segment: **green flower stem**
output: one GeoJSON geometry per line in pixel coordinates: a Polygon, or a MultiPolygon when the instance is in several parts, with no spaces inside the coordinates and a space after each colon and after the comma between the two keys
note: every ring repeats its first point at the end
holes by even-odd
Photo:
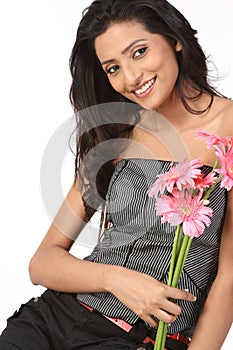
{"type": "MultiPolygon", "coordinates": [[[[192,238],[187,235],[183,236],[182,228],[181,225],[178,225],[176,230],[173,247],[171,260],[168,279],[168,285],[170,286],[177,287],[184,265],[190,248],[192,242],[192,238]]],[[[159,325],[157,331],[156,340],[154,350],[163,350],[165,345],[168,325],[164,321],[159,321],[159,325]]]]}
{"type": "Polygon", "coordinates": [[[173,287],[177,287],[186,259],[192,242],[192,238],[187,235],[185,235],[181,246],[180,253],[177,260],[176,266],[173,277],[171,286],[173,287]]]}
{"type": "Polygon", "coordinates": [[[183,262],[183,266],[181,271],[182,273],[183,268],[189,252],[192,242],[192,237],[188,236],[188,240],[185,253],[183,262]]]}
{"type": "MultiPolygon", "coordinates": [[[[170,264],[168,279],[168,283],[166,283],[170,286],[172,282],[173,274],[177,257],[179,250],[180,232],[181,228],[179,224],[176,229],[173,246],[171,259],[170,264]]],[[[162,321],[159,321],[159,323],[156,336],[156,340],[154,348],[154,350],[158,350],[163,349],[165,344],[166,338],[167,328],[167,324],[162,321]]]]}
{"type": "Polygon", "coordinates": [[[183,240],[184,236],[183,232],[182,225],[178,225],[180,226],[179,236],[178,247],[177,256],[176,260],[177,259],[180,252],[181,247],[183,240]]]}
{"type": "MultiPolygon", "coordinates": [[[[168,280],[167,284],[173,287],[177,287],[189,252],[192,241],[192,238],[187,235],[183,235],[182,225],[178,225],[176,229],[173,246],[171,260],[169,269],[168,280]]],[[[168,325],[164,321],[159,321],[154,349],[155,350],[164,350],[168,325]]],[[[203,197],[204,200],[209,198],[209,197],[217,183],[221,181],[224,175],[218,175],[214,184],[213,184],[207,189],[205,189],[203,197]]],[[[219,164],[219,160],[217,158],[213,167],[212,171],[213,173],[219,164]]]]}
{"type": "MultiPolygon", "coordinates": [[[[204,194],[203,199],[208,199],[209,196],[213,190],[216,184],[220,182],[222,180],[223,176],[219,176],[215,182],[215,183],[210,186],[205,192],[204,190],[204,194]]],[[[218,167],[219,163],[219,159],[217,158],[215,161],[215,163],[213,167],[211,172],[215,172],[213,171],[218,167]]]]}
{"type": "Polygon", "coordinates": [[[217,158],[216,158],[212,171],[213,171],[217,168],[219,163],[219,159],[217,158]]]}
{"type": "Polygon", "coordinates": [[[167,325],[165,322],[161,321],[159,321],[159,325],[157,330],[156,339],[155,343],[154,350],[159,350],[164,349],[165,341],[166,341],[167,325]]]}
{"type": "Polygon", "coordinates": [[[167,323],[164,323],[163,336],[162,334],[161,345],[161,349],[165,350],[164,349],[166,341],[166,337],[168,325],[167,323]]]}
{"type": "Polygon", "coordinates": [[[180,230],[181,228],[179,224],[176,229],[173,246],[171,259],[170,264],[168,279],[167,285],[171,286],[173,276],[175,265],[177,258],[177,257],[179,250],[180,232],[180,230]]]}
{"type": "MultiPolygon", "coordinates": [[[[173,287],[177,287],[186,259],[187,258],[192,241],[192,238],[187,235],[183,235],[182,229],[181,225],[177,225],[176,232],[175,234],[171,260],[170,265],[168,279],[168,285],[173,287]]],[[[155,350],[163,350],[165,345],[168,325],[164,321],[159,321],[154,349],[155,350]]]]}
{"type": "Polygon", "coordinates": [[[223,177],[223,175],[219,175],[219,176],[216,180],[214,184],[211,185],[205,193],[203,197],[203,199],[208,199],[208,198],[215,187],[215,185],[219,183],[219,181],[220,183],[223,177]]]}

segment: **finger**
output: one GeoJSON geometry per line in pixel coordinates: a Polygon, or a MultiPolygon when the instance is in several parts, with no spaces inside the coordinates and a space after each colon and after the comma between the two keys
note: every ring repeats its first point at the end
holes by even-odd
{"type": "Polygon", "coordinates": [[[148,315],[144,317],[143,320],[151,326],[151,327],[156,328],[158,327],[158,323],[155,319],[154,316],[150,315],[148,315]]]}
{"type": "Polygon", "coordinates": [[[171,301],[167,300],[164,304],[163,310],[170,314],[171,314],[177,317],[178,316],[179,316],[182,310],[181,307],[177,304],[171,301]]]}
{"type": "Polygon", "coordinates": [[[169,293],[169,298],[180,300],[184,300],[191,301],[191,302],[196,301],[196,297],[192,294],[187,291],[189,290],[183,290],[171,287],[169,293]]]}
{"type": "Polygon", "coordinates": [[[170,324],[176,320],[177,316],[176,316],[172,314],[170,314],[164,310],[160,309],[157,313],[156,316],[158,319],[168,324],[170,324]]]}

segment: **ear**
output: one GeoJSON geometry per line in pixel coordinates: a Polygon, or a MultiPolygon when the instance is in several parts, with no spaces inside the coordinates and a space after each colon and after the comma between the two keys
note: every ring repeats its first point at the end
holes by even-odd
{"type": "Polygon", "coordinates": [[[179,41],[178,43],[177,41],[175,48],[176,53],[177,52],[182,51],[182,46],[179,41]]]}

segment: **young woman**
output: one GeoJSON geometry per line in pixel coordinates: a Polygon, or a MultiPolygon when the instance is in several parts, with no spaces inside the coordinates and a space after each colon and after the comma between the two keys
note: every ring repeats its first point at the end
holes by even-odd
{"type": "Polygon", "coordinates": [[[195,138],[195,131],[202,130],[224,137],[233,135],[233,103],[217,92],[208,82],[206,58],[197,40],[195,31],[177,9],[164,0],[95,0],[85,12],[79,26],[70,61],[72,77],[71,100],[77,115],[77,140],[76,177],[64,203],[30,263],[30,274],[32,282],[49,288],[40,298],[34,298],[20,308],[8,321],[8,325],[0,337],[0,350],[27,349],[122,349],[152,349],[159,319],[169,324],[166,349],[219,350],[231,326],[233,315],[232,296],[233,292],[232,257],[233,241],[233,194],[217,186],[210,196],[210,205],[214,212],[210,225],[199,238],[194,239],[178,288],[167,287],[166,282],[175,228],[161,222],[155,212],[153,199],[148,197],[147,190],[158,174],[163,173],[169,169],[173,161],[200,158],[207,173],[214,164],[215,156],[203,142],[195,138]],[[71,255],[69,251],[77,235],[97,210],[101,211],[104,230],[101,240],[87,259],[81,260],[71,255]]]}

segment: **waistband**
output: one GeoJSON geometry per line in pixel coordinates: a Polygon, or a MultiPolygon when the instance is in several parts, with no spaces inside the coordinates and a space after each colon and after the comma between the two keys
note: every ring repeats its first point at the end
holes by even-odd
{"type": "MultiPolygon", "coordinates": [[[[100,314],[104,317],[122,329],[127,332],[130,332],[131,330],[134,326],[128,323],[121,319],[113,318],[103,314],[100,314]]],[[[172,339],[176,341],[184,344],[189,345],[191,341],[191,338],[181,333],[176,333],[174,334],[167,334],[167,338],[172,340],[172,339]]],[[[144,340],[143,341],[144,344],[149,343],[155,344],[155,340],[150,337],[151,336],[146,336],[144,340]]],[[[91,311],[95,310],[91,307],[82,302],[78,301],[80,304],[90,311],[91,311]]]]}

